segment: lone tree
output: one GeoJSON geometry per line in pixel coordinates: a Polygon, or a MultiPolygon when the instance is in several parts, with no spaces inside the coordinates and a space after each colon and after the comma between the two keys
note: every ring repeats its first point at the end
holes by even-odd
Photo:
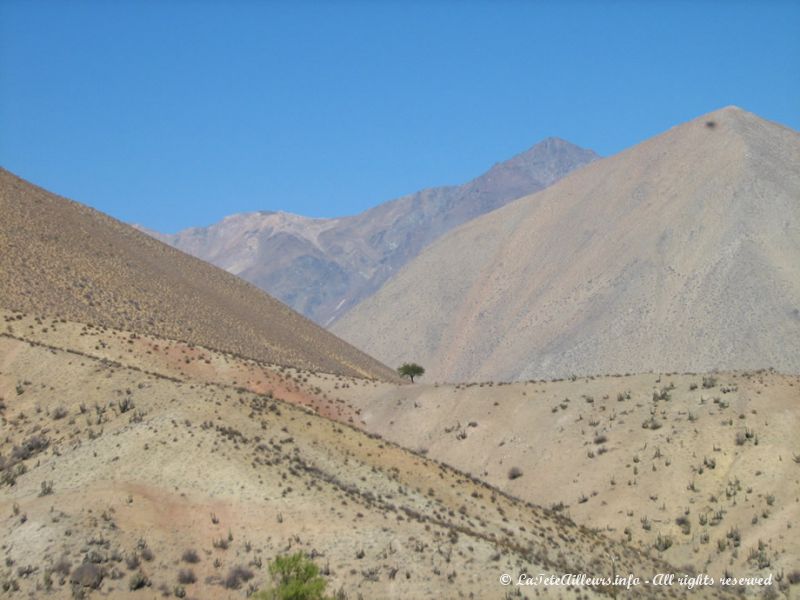
{"type": "Polygon", "coordinates": [[[415,363],[405,363],[400,367],[398,369],[398,373],[403,377],[409,377],[413,384],[415,376],[421,376],[425,373],[425,369],[421,366],[415,363]]]}

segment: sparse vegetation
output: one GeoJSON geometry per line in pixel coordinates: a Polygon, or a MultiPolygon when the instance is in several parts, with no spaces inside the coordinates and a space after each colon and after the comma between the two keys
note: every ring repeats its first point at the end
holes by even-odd
{"type": "Polygon", "coordinates": [[[195,564],[201,561],[198,554],[195,549],[187,549],[182,555],[182,560],[187,563],[191,564],[195,564]]]}
{"type": "Polygon", "coordinates": [[[673,541],[671,537],[658,534],[654,546],[659,552],[663,552],[670,548],[673,544],[673,541]]]}
{"type": "MultiPolygon", "coordinates": [[[[102,590],[127,591],[140,572],[152,582],[136,596],[210,597],[251,595],[264,580],[269,556],[302,548],[310,561],[321,556],[322,576],[333,576],[345,586],[359,585],[366,598],[378,595],[391,580],[404,580],[411,598],[423,585],[461,597],[486,597],[487,589],[464,578],[465,569],[483,569],[475,559],[485,555],[496,569],[514,560],[540,566],[537,539],[554,548],[546,559],[557,566],[566,547],[587,566],[597,545],[630,544],[620,563],[637,569],[655,558],[749,575],[768,560],[777,578],[796,546],[786,519],[794,499],[795,456],[799,448],[784,439],[765,401],[774,390],[796,391],[795,379],[764,375],[764,387],[738,379],[740,392],[718,392],[729,408],[686,390],[694,377],[666,374],[658,389],[671,388],[672,403],[650,403],[654,377],[639,375],[627,381],[587,377],[561,383],[483,384],[452,386],[397,387],[383,396],[369,383],[285,370],[290,386],[307,385],[297,395],[332,394],[300,411],[275,394],[253,394],[247,386],[266,386],[263,365],[247,371],[237,362],[203,351],[237,380],[236,385],[174,381],[70,352],[62,361],[101,375],[79,394],[58,391],[57,380],[19,374],[26,391],[2,416],[11,426],[0,441],[0,472],[13,474],[21,494],[3,517],[11,534],[28,519],[62,546],[39,563],[10,547],[5,570],[28,597],[69,589],[70,566],[91,563],[103,572],[102,590]],[[129,516],[147,514],[154,500],[135,486],[112,495],[102,492],[77,508],[72,486],[61,483],[75,472],[68,461],[80,451],[82,475],[90,482],[95,467],[123,470],[141,449],[141,473],[172,457],[202,458],[214,487],[214,501],[203,502],[201,481],[176,469],[171,472],[174,483],[147,492],[166,495],[171,506],[192,511],[163,527],[140,528],[129,516]],[[525,434],[534,417],[561,443],[553,458],[556,468],[598,470],[589,481],[575,475],[552,490],[512,479],[532,476],[528,454],[539,442],[525,434]],[[312,412],[345,406],[360,394],[398,403],[383,426],[366,435],[335,420],[320,421],[312,412]],[[334,545],[298,527],[311,498],[329,504],[331,516],[354,524],[334,545]],[[469,434],[455,463],[463,472],[396,448],[403,438],[391,432],[413,431],[412,447],[425,446],[437,461],[443,446],[427,427],[436,433],[453,426],[447,442],[454,447],[461,431],[469,434]],[[233,497],[241,490],[242,497],[265,498],[263,518],[243,525],[233,503],[219,502],[217,494],[233,497]],[[505,496],[504,487],[528,501],[533,487],[552,512],[505,496]],[[392,531],[385,548],[360,533],[377,526],[392,531]],[[589,530],[579,530],[571,524],[599,511],[608,513],[589,530]],[[498,415],[512,414],[526,424],[498,431],[498,415]],[[55,496],[36,501],[41,480],[54,480],[55,496]],[[124,397],[135,397],[137,406],[123,415],[117,402],[124,397]],[[469,461],[486,449],[493,452],[484,469],[469,461]],[[637,425],[650,418],[661,424],[658,434],[641,429],[637,425]],[[418,411],[401,401],[405,392],[418,401],[418,411]],[[66,418],[52,420],[59,406],[71,408],[66,418]],[[132,428],[131,417],[140,411],[148,417],[132,428]],[[148,545],[134,542],[144,534],[156,552],[154,559],[148,545]],[[424,484],[406,474],[409,469],[425,475],[424,484]],[[219,465],[236,466],[236,477],[230,477],[219,465]],[[743,446],[734,444],[737,430],[746,434],[743,446]],[[762,451],[751,446],[762,429],[762,451]],[[616,395],[629,388],[630,397],[617,403],[616,395]],[[760,535],[771,547],[759,548],[754,542],[760,535]],[[64,568],[53,563],[64,548],[64,568]],[[405,541],[408,523],[418,529],[405,541]],[[774,479],[772,469],[779,469],[784,479],[774,479]]],[[[170,349],[172,364],[184,365],[180,350],[170,349]]],[[[116,358],[117,347],[107,341],[101,349],[116,358]]],[[[733,389],[737,374],[725,375],[726,387],[733,389]]]]}
{"type": "Polygon", "coordinates": [[[150,579],[142,572],[138,571],[132,575],[129,581],[129,588],[131,591],[135,591],[151,585],[150,579]]]}

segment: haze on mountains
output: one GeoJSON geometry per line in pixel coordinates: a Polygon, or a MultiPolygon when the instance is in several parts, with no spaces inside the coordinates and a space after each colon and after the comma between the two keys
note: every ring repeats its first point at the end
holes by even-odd
{"type": "Polygon", "coordinates": [[[47,192],[0,168],[0,306],[136,331],[196,343],[270,362],[340,373],[395,380],[395,372],[375,361],[246,282],[215,267],[176,250],[100,212],[47,192]]]}
{"type": "Polygon", "coordinates": [[[520,380],[606,373],[692,371],[770,367],[797,374],[800,366],[800,133],[730,106],[683,124],[617,155],[596,161],[550,187],[462,225],[430,246],[371,297],[333,325],[332,331],[384,362],[396,366],[409,359],[426,366],[428,381],[520,380]]]}
{"type": "Polygon", "coordinates": [[[496,209],[517,198],[545,188],[570,172],[598,158],[595,153],[556,138],[548,138],[513,158],[495,165],[481,176],[463,185],[428,189],[384,203],[355,216],[331,219],[315,219],[279,212],[236,213],[209,227],[193,228],[169,235],[143,230],[183,251],[216,265],[256,285],[318,323],[328,326],[373,292],[425,247],[449,230],[478,216],[496,209]]]}

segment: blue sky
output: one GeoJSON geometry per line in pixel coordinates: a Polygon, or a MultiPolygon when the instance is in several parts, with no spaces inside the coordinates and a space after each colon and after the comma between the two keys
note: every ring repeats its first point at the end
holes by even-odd
{"type": "Polygon", "coordinates": [[[0,2],[0,165],[48,189],[93,206],[123,220],[166,231],[213,222],[230,213],[254,210],[282,210],[314,216],[353,214],[378,203],[426,187],[463,182],[547,136],[559,136],[608,156],[675,125],[731,103],[800,130],[800,2],[567,2],[343,2],[170,1],[164,2],[0,2]]]}

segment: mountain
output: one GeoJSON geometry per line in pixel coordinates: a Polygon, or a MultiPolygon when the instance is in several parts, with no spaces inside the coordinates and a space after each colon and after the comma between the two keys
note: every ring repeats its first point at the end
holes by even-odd
{"type": "Polygon", "coordinates": [[[189,229],[170,235],[147,232],[175,247],[227,270],[263,289],[318,323],[328,326],[377,289],[426,246],[451,229],[478,216],[496,209],[515,199],[547,187],[568,173],[597,159],[596,153],[551,137],[507,161],[495,165],[488,172],[464,185],[428,189],[379,205],[356,216],[334,219],[313,219],[287,213],[263,212],[233,215],[210,227],[189,229]]]}
{"type": "Polygon", "coordinates": [[[800,371],[800,133],[730,106],[674,128],[613,157],[596,161],[539,193],[518,200],[466,224],[431,245],[377,292],[332,326],[334,332],[391,366],[410,359],[424,365],[431,380],[519,380],[605,373],[692,371],[770,367],[790,372],[800,371]]]}
{"type": "Polygon", "coordinates": [[[186,341],[274,363],[338,373],[394,380],[395,372],[332,335],[258,289],[225,271],[185,254],[95,210],[48,192],[0,169],[0,306],[109,326],[186,341]]]}

